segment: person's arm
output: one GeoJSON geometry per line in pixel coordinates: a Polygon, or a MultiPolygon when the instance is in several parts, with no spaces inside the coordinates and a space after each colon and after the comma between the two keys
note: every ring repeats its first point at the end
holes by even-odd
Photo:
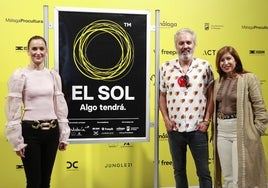
{"type": "Polygon", "coordinates": [[[206,132],[210,124],[214,109],[213,94],[213,84],[211,84],[207,90],[207,94],[206,95],[207,99],[205,115],[204,116],[203,121],[198,124],[197,129],[203,132],[206,132]]]}
{"type": "Polygon", "coordinates": [[[212,116],[213,116],[214,108],[213,95],[214,81],[214,77],[213,73],[211,69],[211,68],[210,64],[207,70],[207,75],[209,82],[208,86],[205,93],[207,102],[206,101],[206,106],[205,113],[203,119],[203,121],[198,124],[197,129],[201,131],[206,132],[210,124],[212,116]]]}
{"type": "Polygon", "coordinates": [[[254,117],[254,123],[256,128],[260,134],[260,135],[264,135],[267,128],[268,119],[268,115],[262,93],[260,82],[256,75],[248,73],[248,80],[249,96],[251,103],[253,111],[254,117]]]}
{"type": "Polygon", "coordinates": [[[24,143],[24,139],[22,135],[21,121],[22,113],[22,95],[25,79],[20,70],[16,70],[11,76],[8,82],[8,94],[6,98],[5,111],[7,122],[5,125],[5,135],[9,143],[13,146],[13,150],[17,152],[21,151],[22,150],[28,145],[24,143]]]}
{"type": "Polygon", "coordinates": [[[210,85],[207,91],[207,98],[206,111],[204,117],[204,122],[207,122],[208,124],[208,126],[211,121],[212,116],[214,111],[213,93],[213,88],[214,84],[213,83],[211,84],[210,85]]]}
{"type": "Polygon", "coordinates": [[[56,71],[52,71],[52,72],[54,79],[55,89],[54,104],[55,108],[55,112],[57,116],[59,127],[60,134],[59,143],[60,141],[59,149],[61,150],[65,150],[68,143],[68,141],[70,134],[70,128],[68,124],[68,122],[69,122],[67,118],[68,114],[68,107],[62,91],[62,88],[61,79],[59,75],[56,71]]]}
{"type": "Polygon", "coordinates": [[[166,129],[167,131],[171,131],[175,128],[176,128],[175,122],[174,122],[169,119],[168,110],[166,102],[166,93],[160,91],[159,98],[159,108],[161,112],[163,119],[165,123],[166,129]]]}

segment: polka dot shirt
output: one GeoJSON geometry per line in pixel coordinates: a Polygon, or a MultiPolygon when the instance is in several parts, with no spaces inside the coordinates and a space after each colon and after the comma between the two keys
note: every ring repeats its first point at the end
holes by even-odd
{"type": "Polygon", "coordinates": [[[180,132],[190,132],[195,130],[197,124],[203,120],[205,114],[207,100],[205,95],[208,87],[212,83],[214,79],[213,74],[210,63],[208,61],[196,58],[194,58],[189,68],[185,74],[182,70],[178,58],[166,62],[161,66],[160,73],[160,91],[166,93],[166,101],[170,120],[176,122],[177,130],[180,132]],[[187,87],[179,85],[178,80],[181,76],[185,76],[186,74],[189,78],[187,87]]]}

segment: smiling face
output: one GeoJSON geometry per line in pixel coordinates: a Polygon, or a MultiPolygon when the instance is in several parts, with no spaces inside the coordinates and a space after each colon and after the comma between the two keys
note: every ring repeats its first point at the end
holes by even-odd
{"type": "Polygon", "coordinates": [[[220,48],[217,53],[216,56],[216,67],[217,71],[219,74],[220,78],[228,77],[232,77],[238,74],[242,74],[247,72],[247,71],[243,69],[242,61],[241,60],[237,51],[231,46],[225,46],[221,48],[220,48]]]}
{"type": "Polygon", "coordinates": [[[231,75],[235,72],[236,62],[233,56],[228,52],[226,53],[221,57],[220,62],[220,67],[222,71],[226,73],[226,75],[231,75]]]}
{"type": "Polygon", "coordinates": [[[29,42],[28,49],[28,55],[29,55],[31,59],[31,63],[35,66],[38,67],[43,64],[47,53],[47,48],[45,42],[41,39],[33,39],[29,42]]]}

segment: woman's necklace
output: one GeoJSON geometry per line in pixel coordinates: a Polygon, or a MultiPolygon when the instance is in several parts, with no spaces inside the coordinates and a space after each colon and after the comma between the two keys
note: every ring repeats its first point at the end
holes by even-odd
{"type": "Polygon", "coordinates": [[[225,78],[230,79],[236,79],[238,75],[237,73],[232,73],[226,76],[228,77],[225,78]]]}

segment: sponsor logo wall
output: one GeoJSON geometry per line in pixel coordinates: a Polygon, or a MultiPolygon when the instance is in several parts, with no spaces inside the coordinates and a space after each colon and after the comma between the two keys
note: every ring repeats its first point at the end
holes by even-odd
{"type": "MultiPolygon", "coordinates": [[[[1,42],[0,49],[1,74],[0,107],[0,144],[0,164],[1,168],[0,187],[12,188],[25,186],[25,179],[21,160],[16,156],[11,147],[7,142],[4,135],[4,125],[6,121],[4,113],[4,105],[7,92],[7,81],[10,75],[16,68],[26,66],[29,61],[26,46],[28,39],[34,34],[43,35],[43,5],[48,5],[50,26],[49,33],[49,68],[54,68],[54,7],[58,6],[69,7],[108,9],[141,10],[149,10],[151,14],[151,23],[153,27],[155,20],[155,10],[160,9],[160,62],[175,58],[177,54],[174,48],[173,36],[177,29],[183,27],[189,27],[197,32],[197,44],[195,56],[209,60],[215,71],[215,56],[218,49],[225,45],[232,45],[237,49],[246,69],[257,74],[261,82],[265,101],[268,106],[268,78],[267,74],[268,66],[268,13],[266,9],[268,2],[264,0],[258,0],[258,3],[252,1],[245,4],[244,0],[218,2],[210,0],[194,2],[190,1],[186,2],[181,0],[175,1],[170,0],[164,1],[139,0],[130,1],[115,0],[111,3],[104,0],[95,1],[69,0],[63,1],[59,0],[49,1],[43,0],[39,1],[29,0],[24,1],[10,0],[1,2],[0,13],[1,42]]],[[[73,187],[84,188],[105,188],[109,187],[124,188],[154,188],[154,127],[150,125],[149,142],[121,142],[70,144],[67,151],[58,153],[52,177],[51,188],[69,188],[73,187]]],[[[159,144],[159,181],[160,187],[174,187],[174,182],[172,164],[168,146],[168,138],[160,115],[159,144]]],[[[150,44],[150,69],[149,80],[150,122],[154,122],[155,101],[154,90],[155,85],[154,48],[154,32],[152,28],[150,44]]],[[[187,165],[190,185],[197,186],[198,182],[193,161],[189,152],[187,165]]],[[[212,163],[213,159],[211,147],[210,152],[210,169],[213,176],[213,168],[212,163]]],[[[263,144],[268,146],[268,135],[263,137],[263,144]]],[[[268,150],[265,146],[267,160],[268,158],[268,150]]]]}

